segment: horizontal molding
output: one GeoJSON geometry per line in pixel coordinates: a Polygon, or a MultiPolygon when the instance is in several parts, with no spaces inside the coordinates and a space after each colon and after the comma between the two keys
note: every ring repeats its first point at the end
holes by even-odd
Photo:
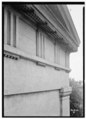
{"type": "MultiPolygon", "coordinates": [[[[68,45],[72,51],[69,52],[74,52],[77,51],[77,49],[79,44],[77,44],[76,40],[73,39],[69,33],[67,31],[64,31],[62,28],[60,28],[60,26],[56,24],[58,24],[58,22],[56,23],[47,17],[47,15],[45,13],[47,13],[47,9],[46,9],[46,6],[43,6],[44,7],[46,12],[44,12],[38,5],[36,6],[36,5],[33,7],[36,10],[36,12],[38,11],[38,12],[40,12],[40,14],[38,13],[38,14],[36,13],[40,17],[40,16],[43,16],[41,17],[43,21],[44,20],[44,17],[47,21],[48,22],[48,25],[51,29],[54,28],[56,32],[58,33],[60,38],[63,39],[65,43],[70,44],[68,45]]],[[[50,14],[53,14],[50,12],[50,14]]],[[[51,10],[52,11],[52,10],[51,10]]],[[[48,11],[49,12],[49,11],[48,11]]],[[[54,13],[55,14],[55,13],[54,13]]]]}
{"type": "Polygon", "coordinates": [[[29,60],[35,62],[39,65],[42,66],[46,66],[47,65],[53,67],[57,70],[63,70],[67,72],[68,73],[72,70],[70,68],[66,68],[54,63],[49,62],[42,58],[35,56],[30,55],[24,52],[17,48],[9,46],[10,45],[4,45],[4,52],[6,53],[7,52],[13,55],[14,55],[18,56],[18,60],[21,58],[29,60]]]}
{"type": "Polygon", "coordinates": [[[4,52],[4,57],[6,57],[14,60],[18,60],[19,58],[19,56],[11,54],[12,53],[4,52]]]}
{"type": "Polygon", "coordinates": [[[11,94],[13,93],[8,94],[4,94],[4,96],[10,96],[21,95],[34,94],[38,93],[42,93],[46,92],[44,93],[49,92],[59,91],[60,89],[61,88],[58,88],[54,89],[49,89],[43,90],[39,90],[28,92],[29,91],[21,93],[17,93],[11,94]]]}
{"type": "Polygon", "coordinates": [[[54,92],[54,91],[60,91],[60,95],[61,97],[69,96],[71,93],[72,92],[72,88],[71,87],[65,87],[65,88],[64,87],[62,88],[61,86],[60,88],[55,88],[55,89],[46,89],[46,90],[40,90],[40,91],[39,90],[35,90],[35,91],[28,92],[28,91],[27,92],[19,93],[17,92],[17,93],[14,93],[12,94],[11,92],[10,94],[4,94],[4,96],[27,95],[27,94],[44,93],[45,92],[46,93],[46,92],[52,92],[53,91],[54,92]],[[65,89],[66,89],[66,90],[65,89]],[[65,91],[64,91],[65,90],[65,91]]]}

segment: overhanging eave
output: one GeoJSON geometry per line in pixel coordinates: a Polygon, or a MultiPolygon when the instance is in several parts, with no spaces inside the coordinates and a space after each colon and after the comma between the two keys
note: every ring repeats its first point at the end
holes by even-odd
{"type": "Polygon", "coordinates": [[[48,34],[48,36],[49,36],[54,40],[58,40],[58,42],[64,43],[68,48],[69,50],[70,48],[70,52],[72,52],[77,51],[77,47],[78,47],[69,37],[65,35],[56,28],[58,27],[54,26],[55,25],[51,22],[50,21],[50,20],[45,17],[45,15],[40,11],[42,10],[39,10],[36,6],[32,5],[28,5],[26,4],[24,5],[14,5],[12,6],[11,4],[12,9],[13,8],[23,15],[35,25],[38,27],[40,27],[44,32],[48,34]]]}

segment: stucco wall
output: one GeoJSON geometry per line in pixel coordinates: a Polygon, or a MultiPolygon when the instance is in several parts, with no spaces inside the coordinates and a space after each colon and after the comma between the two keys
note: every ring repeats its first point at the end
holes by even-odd
{"type": "MultiPolygon", "coordinates": [[[[63,70],[56,70],[55,67],[53,67],[46,65],[45,67],[43,66],[37,65],[36,62],[32,61],[29,60],[25,58],[25,59],[21,57],[17,60],[16,60],[9,58],[4,57],[4,96],[5,94],[4,100],[5,108],[4,106],[5,115],[8,116],[33,116],[39,115],[42,116],[60,116],[60,106],[59,89],[69,86],[68,73],[63,70]]],[[[29,25],[23,21],[19,19],[18,25],[17,39],[17,49],[21,50],[30,55],[36,56],[36,29],[33,29],[32,26],[29,25]]],[[[45,60],[49,61],[50,63],[53,62],[53,64],[55,59],[54,54],[54,42],[46,37],[45,42],[45,60]]],[[[57,59],[60,55],[60,64],[65,67],[65,57],[64,50],[60,49],[57,59]]],[[[65,103],[65,104],[69,105],[67,99],[65,103]]],[[[69,108],[68,107],[66,112],[68,113],[69,108]]],[[[64,107],[63,108],[65,111],[64,107]]]]}
{"type": "Polygon", "coordinates": [[[27,94],[22,94],[11,96],[5,96],[4,101],[5,101],[4,105],[5,113],[4,111],[5,116],[60,116],[60,106],[59,91],[57,90],[55,91],[43,92],[27,94]]]}
{"type": "Polygon", "coordinates": [[[56,70],[52,67],[47,66],[45,67],[40,66],[38,65],[34,62],[28,60],[22,59],[20,58],[19,60],[15,60],[7,58],[4,58],[4,94],[13,94],[20,93],[31,92],[45,90],[59,89],[63,87],[65,87],[69,85],[68,74],[69,73],[65,73],[67,72],[61,70],[61,71],[56,70]]]}

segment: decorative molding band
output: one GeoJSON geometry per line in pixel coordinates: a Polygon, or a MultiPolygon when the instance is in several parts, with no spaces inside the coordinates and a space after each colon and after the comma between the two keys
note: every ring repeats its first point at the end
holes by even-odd
{"type": "Polygon", "coordinates": [[[35,62],[39,62],[37,63],[41,66],[46,65],[53,67],[58,69],[56,70],[62,70],[70,72],[72,70],[69,68],[63,67],[60,65],[47,61],[46,60],[39,57],[30,55],[24,52],[17,48],[9,46],[10,45],[4,45],[4,51],[9,53],[13,55],[11,56],[14,56],[25,59],[35,62]]]}
{"type": "MultiPolygon", "coordinates": [[[[45,13],[41,13],[44,11],[42,10],[41,12],[41,9],[37,8],[36,4],[35,6],[33,5],[30,6],[26,5],[25,7],[25,5],[21,7],[20,5],[20,8],[17,7],[16,6],[15,4],[14,9],[15,9],[19,12],[17,13],[24,14],[27,18],[28,19],[34,23],[32,24],[39,24],[37,23],[41,21],[44,25],[45,24],[45,25],[41,26],[43,25],[40,25],[41,28],[46,30],[46,28],[50,30],[51,28],[52,31],[56,31],[57,32],[51,35],[51,32],[50,34],[48,33],[49,36],[53,37],[54,40],[57,36],[58,39],[58,37],[62,39],[64,39],[60,41],[67,44],[70,44],[66,47],[69,47],[70,51],[70,52],[77,51],[77,47],[78,47],[74,39],[73,41],[71,36],[70,38],[70,35],[63,31],[64,30],[59,27],[60,26],[55,25],[59,23],[57,21],[55,24],[53,20],[52,22],[49,18],[45,17],[45,14],[44,16],[45,13]],[[27,14],[27,10],[28,10],[31,9],[34,11],[32,15],[30,17],[30,14],[27,14]],[[43,21],[46,21],[47,24],[46,25],[45,22],[43,21]],[[22,10],[20,12],[19,8],[20,9],[22,10]]],[[[46,8],[46,6],[43,7],[46,8]]],[[[47,14],[47,9],[46,12],[47,14]]],[[[51,15],[51,12],[50,13],[51,15]]]]}
{"type": "Polygon", "coordinates": [[[68,87],[60,89],[60,96],[62,97],[69,96],[71,94],[72,90],[72,88],[71,87],[68,87]]]}
{"type": "Polygon", "coordinates": [[[12,53],[4,52],[4,57],[6,57],[14,60],[18,60],[19,58],[19,56],[11,54],[12,53]]]}
{"type": "Polygon", "coordinates": [[[29,94],[38,93],[46,92],[50,92],[54,91],[52,92],[57,91],[59,92],[60,88],[61,87],[58,88],[57,88],[53,89],[55,88],[49,89],[38,90],[30,91],[20,92],[12,93],[6,92],[5,91],[4,96],[6,96],[19,95],[25,94],[29,94]]]}
{"type": "MultiPolygon", "coordinates": [[[[61,27],[60,29],[59,25],[57,25],[59,26],[55,25],[59,23],[57,21],[55,24],[55,22],[48,18],[46,14],[47,12],[46,6],[42,6],[44,7],[46,12],[44,12],[38,5],[34,5],[36,6],[33,6],[33,8],[36,12],[36,14],[40,19],[40,15],[42,20],[45,18],[47,21],[48,25],[52,30],[54,28],[57,33],[58,34],[60,34],[58,36],[63,39],[65,43],[70,44],[68,46],[70,47],[71,51],[70,52],[78,51],[77,50],[77,48],[79,44],[76,43],[78,42],[71,37],[71,34],[68,33],[70,32],[64,31],[61,27]],[[38,13],[39,11],[40,13],[41,14],[38,13]],[[43,19],[43,17],[44,17],[44,18],[43,19]],[[52,27],[53,27],[53,28],[52,29],[52,27]]],[[[47,11],[51,13],[50,14],[52,13],[49,11],[47,11]]],[[[51,11],[52,11],[52,10],[51,9],[51,11]]],[[[55,13],[54,12],[54,14],[55,14],[55,13]]]]}

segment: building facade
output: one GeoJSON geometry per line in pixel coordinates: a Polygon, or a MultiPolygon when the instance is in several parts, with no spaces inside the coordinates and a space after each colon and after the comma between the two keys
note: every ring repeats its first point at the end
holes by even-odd
{"type": "Polygon", "coordinates": [[[69,116],[70,114],[70,98],[71,88],[69,85],[69,74],[70,70],[69,61],[69,56],[71,52],[76,52],[80,42],[72,20],[66,5],[62,5],[40,4],[7,4],[7,5],[3,3],[4,19],[4,116],[69,116]]]}

